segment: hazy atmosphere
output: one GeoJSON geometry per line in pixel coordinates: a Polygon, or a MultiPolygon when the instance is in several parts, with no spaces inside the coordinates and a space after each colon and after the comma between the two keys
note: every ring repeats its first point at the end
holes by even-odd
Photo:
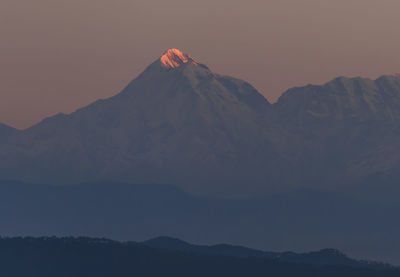
{"type": "Polygon", "coordinates": [[[260,276],[295,277],[400,277],[400,272],[400,65],[399,52],[400,0],[267,0],[261,1],[193,0],[113,0],[0,0],[0,276],[19,277],[132,277],[190,276],[226,277],[260,276]]]}
{"type": "Polygon", "coordinates": [[[78,0],[61,1],[39,0],[2,0],[0,4],[0,32],[2,42],[0,48],[0,121],[18,128],[25,128],[50,115],[60,112],[68,113],[95,100],[116,94],[132,79],[167,49],[173,47],[181,49],[207,65],[215,72],[242,78],[255,86],[269,101],[274,102],[281,93],[291,87],[313,83],[320,84],[338,76],[362,76],[374,78],[382,74],[392,74],[400,71],[400,60],[398,54],[400,47],[400,37],[398,33],[400,0],[272,0],[257,1],[207,0],[200,1],[174,0],[168,1],[78,0]]]}

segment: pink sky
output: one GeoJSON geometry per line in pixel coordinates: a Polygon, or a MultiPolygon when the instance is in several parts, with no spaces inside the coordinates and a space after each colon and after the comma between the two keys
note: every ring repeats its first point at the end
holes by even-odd
{"type": "Polygon", "coordinates": [[[400,31],[400,0],[254,0],[204,0],[200,1],[184,0],[145,0],[141,1],[129,0],[58,0],[1,0],[0,5],[0,122],[24,129],[46,117],[59,112],[69,113],[97,99],[111,96],[117,93],[132,79],[166,50],[173,47],[181,49],[216,72],[241,78],[251,83],[272,103],[288,88],[312,83],[320,84],[338,76],[362,76],[374,78],[380,75],[400,72],[400,31]]]}

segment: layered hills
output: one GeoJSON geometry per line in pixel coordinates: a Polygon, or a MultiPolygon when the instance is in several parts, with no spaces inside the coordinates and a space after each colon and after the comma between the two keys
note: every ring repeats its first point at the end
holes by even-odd
{"type": "MultiPolygon", "coordinates": [[[[328,248],[335,248],[354,257],[400,264],[400,248],[398,236],[400,232],[400,222],[396,219],[400,211],[400,205],[394,193],[394,201],[389,203],[387,194],[380,202],[378,194],[371,194],[371,199],[359,198],[365,191],[354,196],[322,190],[303,190],[246,199],[229,199],[191,195],[174,186],[143,184],[96,183],[88,185],[55,186],[2,181],[0,185],[0,228],[2,236],[77,236],[106,237],[111,239],[140,241],[159,236],[177,237],[198,244],[211,244],[222,243],[240,245],[276,252],[271,254],[273,258],[277,254],[285,251],[306,252],[328,248]]],[[[148,242],[151,246],[164,247],[171,249],[205,253],[219,253],[239,251],[238,255],[248,254],[261,256],[266,254],[228,247],[207,248],[184,244],[179,241],[161,239],[148,242]]],[[[286,258],[297,258],[287,253],[286,258]]]]}
{"type": "MultiPolygon", "coordinates": [[[[359,267],[361,263],[347,258],[348,261],[352,261],[353,265],[341,264],[340,262],[327,265],[299,262],[287,262],[274,258],[255,256],[250,256],[246,258],[229,255],[211,255],[202,253],[186,252],[150,247],[144,244],[131,242],[122,243],[105,239],[77,238],[59,238],[51,237],[35,238],[30,237],[26,238],[6,238],[0,239],[0,246],[2,250],[0,254],[0,273],[5,276],[15,277],[30,276],[67,276],[88,277],[115,276],[119,277],[130,276],[147,276],[151,277],[162,276],[276,276],[284,277],[293,276],[307,276],[326,277],[335,276],[352,277],[356,276],[373,277],[394,277],[399,275],[399,269],[389,267],[377,268],[359,267]]],[[[317,261],[319,257],[327,257],[325,253],[315,253],[311,260],[317,261]]],[[[311,252],[303,256],[312,256],[311,252]]]]}

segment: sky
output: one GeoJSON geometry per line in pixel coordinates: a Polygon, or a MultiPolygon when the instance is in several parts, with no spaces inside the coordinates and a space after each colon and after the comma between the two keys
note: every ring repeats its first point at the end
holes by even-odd
{"type": "Polygon", "coordinates": [[[109,97],[116,94],[152,62],[161,56],[164,51],[170,48],[178,48],[210,67],[215,72],[240,78],[249,82],[272,103],[289,87],[324,83],[337,76],[362,76],[371,78],[400,72],[399,0],[227,0],[142,0],[0,0],[0,122],[22,129],[31,126],[46,117],[60,112],[69,113],[98,99],[109,97]]]}

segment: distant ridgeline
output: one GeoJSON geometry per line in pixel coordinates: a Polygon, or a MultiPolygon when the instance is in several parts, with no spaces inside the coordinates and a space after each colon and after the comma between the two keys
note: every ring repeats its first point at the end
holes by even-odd
{"type": "Polygon", "coordinates": [[[197,246],[173,239],[167,238],[160,238],[140,243],[128,242],[122,243],[105,239],[77,238],[4,238],[0,239],[0,275],[10,277],[72,277],[125,277],[132,276],[161,277],[169,276],[180,277],[195,277],[248,276],[255,277],[259,276],[290,277],[358,277],[400,277],[400,269],[386,265],[362,262],[350,259],[336,251],[328,250],[306,254],[298,254],[290,253],[276,254],[227,245],[208,246],[197,246]]]}
{"type": "Polygon", "coordinates": [[[400,205],[397,198],[397,194],[384,191],[380,194],[363,191],[362,198],[357,193],[353,196],[329,191],[313,190],[302,190],[248,199],[231,199],[191,195],[172,185],[126,184],[107,182],[84,185],[56,186],[0,181],[0,235],[13,236],[74,236],[105,237],[121,240],[144,240],[150,237],[166,236],[183,238],[200,243],[207,243],[220,241],[271,250],[309,251],[311,249],[334,248],[342,250],[352,256],[400,264],[400,250],[398,244],[400,229],[400,221],[396,220],[400,212],[400,205]],[[376,201],[382,197],[382,202],[376,201]],[[392,195],[390,200],[388,193],[392,195]]]}

